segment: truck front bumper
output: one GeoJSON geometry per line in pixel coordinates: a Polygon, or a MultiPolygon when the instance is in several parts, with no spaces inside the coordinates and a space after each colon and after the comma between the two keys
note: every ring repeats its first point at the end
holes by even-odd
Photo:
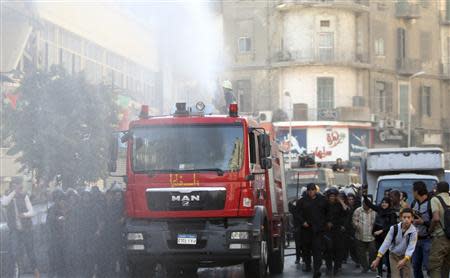
{"type": "Polygon", "coordinates": [[[162,263],[169,262],[174,264],[204,266],[223,266],[237,264],[253,259],[258,259],[260,255],[260,241],[261,237],[260,228],[253,225],[251,219],[231,218],[230,219],[210,220],[211,219],[200,220],[196,219],[186,220],[129,220],[127,224],[127,248],[128,260],[133,263],[152,262],[158,262],[162,263]],[[190,244],[180,243],[179,237],[188,236],[195,239],[195,244],[190,244]]]}

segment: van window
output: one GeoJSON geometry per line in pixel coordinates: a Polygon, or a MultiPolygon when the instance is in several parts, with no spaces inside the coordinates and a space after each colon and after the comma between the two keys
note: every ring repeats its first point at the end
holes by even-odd
{"type": "MultiPolygon", "coordinates": [[[[413,183],[421,180],[417,179],[387,179],[385,180],[381,180],[378,185],[377,195],[376,202],[379,203],[382,199],[385,191],[389,189],[394,190],[403,191],[408,194],[408,205],[413,201],[413,183]]],[[[424,179],[420,181],[426,182],[425,183],[429,192],[433,189],[436,184],[436,180],[430,179],[424,179]]]]}

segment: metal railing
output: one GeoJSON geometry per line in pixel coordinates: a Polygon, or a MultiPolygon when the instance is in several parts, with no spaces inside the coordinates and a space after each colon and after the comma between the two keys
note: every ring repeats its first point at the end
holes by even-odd
{"type": "Polygon", "coordinates": [[[327,4],[346,5],[351,5],[355,4],[358,5],[369,6],[369,0],[279,0],[279,3],[288,3],[307,4],[327,4]]]}
{"type": "Polygon", "coordinates": [[[294,105],[293,120],[296,121],[353,121],[370,121],[370,113],[368,107],[340,107],[327,109],[325,108],[321,109],[319,108],[296,108],[294,105]]]}
{"type": "Polygon", "coordinates": [[[305,53],[305,51],[281,51],[277,52],[273,60],[276,62],[291,62],[299,64],[323,64],[327,65],[338,64],[365,64],[369,63],[368,55],[362,54],[348,55],[348,53],[335,53],[335,49],[331,48],[332,49],[323,49],[316,51],[313,53],[305,53]]]}
{"type": "Polygon", "coordinates": [[[450,25],[450,12],[446,10],[441,10],[440,13],[440,23],[444,25],[450,25]]]}
{"type": "Polygon", "coordinates": [[[406,59],[397,59],[396,61],[396,65],[397,71],[401,74],[406,74],[404,75],[413,74],[422,70],[422,61],[418,59],[404,58],[406,59]]]}
{"type": "Polygon", "coordinates": [[[416,18],[420,17],[420,8],[419,4],[407,2],[398,2],[395,5],[396,18],[397,17],[409,19],[416,18]]]}

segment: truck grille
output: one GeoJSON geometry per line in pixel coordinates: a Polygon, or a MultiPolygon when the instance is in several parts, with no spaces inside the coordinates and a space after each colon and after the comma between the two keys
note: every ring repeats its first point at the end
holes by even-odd
{"type": "Polygon", "coordinates": [[[182,188],[150,188],[146,190],[148,208],[153,211],[181,211],[204,210],[221,210],[225,207],[226,191],[225,187],[184,187],[182,188]]]}

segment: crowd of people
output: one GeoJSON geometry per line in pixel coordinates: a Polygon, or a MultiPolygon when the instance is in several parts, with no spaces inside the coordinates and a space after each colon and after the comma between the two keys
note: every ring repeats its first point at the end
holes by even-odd
{"type": "Polygon", "coordinates": [[[432,278],[448,278],[450,267],[450,221],[447,219],[450,215],[449,183],[440,181],[433,192],[428,192],[425,182],[417,181],[413,185],[414,201],[409,205],[407,193],[394,190],[387,190],[379,204],[373,204],[364,190],[360,193],[347,193],[332,187],[321,194],[318,187],[312,183],[303,188],[300,198],[290,203],[290,210],[294,219],[294,229],[296,249],[296,264],[303,263],[302,270],[306,272],[313,272],[313,277],[320,277],[323,260],[325,261],[327,276],[339,276],[342,271],[342,264],[351,258],[363,274],[373,270],[375,277],[382,277],[386,271],[386,277],[401,278],[420,278],[428,276],[432,278]]]}
{"type": "MultiPolygon", "coordinates": [[[[303,272],[312,272],[314,277],[320,277],[322,264],[324,259],[328,277],[342,274],[342,264],[352,259],[363,274],[372,270],[377,277],[382,277],[385,271],[387,277],[400,278],[421,278],[428,275],[432,278],[448,278],[450,267],[450,207],[449,184],[445,182],[438,182],[434,192],[429,192],[424,182],[418,181],[413,184],[414,201],[408,205],[406,193],[395,190],[387,190],[379,204],[374,204],[365,193],[347,193],[332,187],[321,194],[315,184],[308,184],[302,191],[300,198],[290,203],[290,210],[294,218],[295,229],[296,263],[303,262],[303,272]]],[[[90,190],[70,188],[66,190],[56,189],[52,192],[52,204],[48,210],[46,224],[48,235],[48,256],[49,262],[48,277],[125,277],[126,257],[124,253],[123,229],[124,221],[122,188],[116,184],[104,193],[94,186],[90,190]]],[[[18,260],[17,250],[24,249],[36,277],[41,277],[34,253],[31,216],[35,215],[29,197],[23,190],[23,180],[15,177],[11,182],[10,191],[1,198],[1,205],[6,208],[7,223],[10,230],[11,254],[14,259],[18,260]]]]}
{"type": "MultiPolygon", "coordinates": [[[[47,211],[46,228],[48,243],[48,278],[74,277],[125,277],[125,272],[123,230],[124,221],[123,206],[123,195],[121,187],[116,184],[104,193],[95,186],[88,190],[83,188],[78,190],[70,188],[64,191],[58,188],[51,193],[51,205],[47,211]]],[[[19,250],[24,250],[36,278],[41,276],[34,249],[31,217],[35,214],[28,196],[23,190],[23,181],[20,177],[12,179],[9,193],[2,197],[1,202],[2,206],[6,208],[8,226],[10,231],[11,251],[13,261],[20,262],[19,250]]]]}

